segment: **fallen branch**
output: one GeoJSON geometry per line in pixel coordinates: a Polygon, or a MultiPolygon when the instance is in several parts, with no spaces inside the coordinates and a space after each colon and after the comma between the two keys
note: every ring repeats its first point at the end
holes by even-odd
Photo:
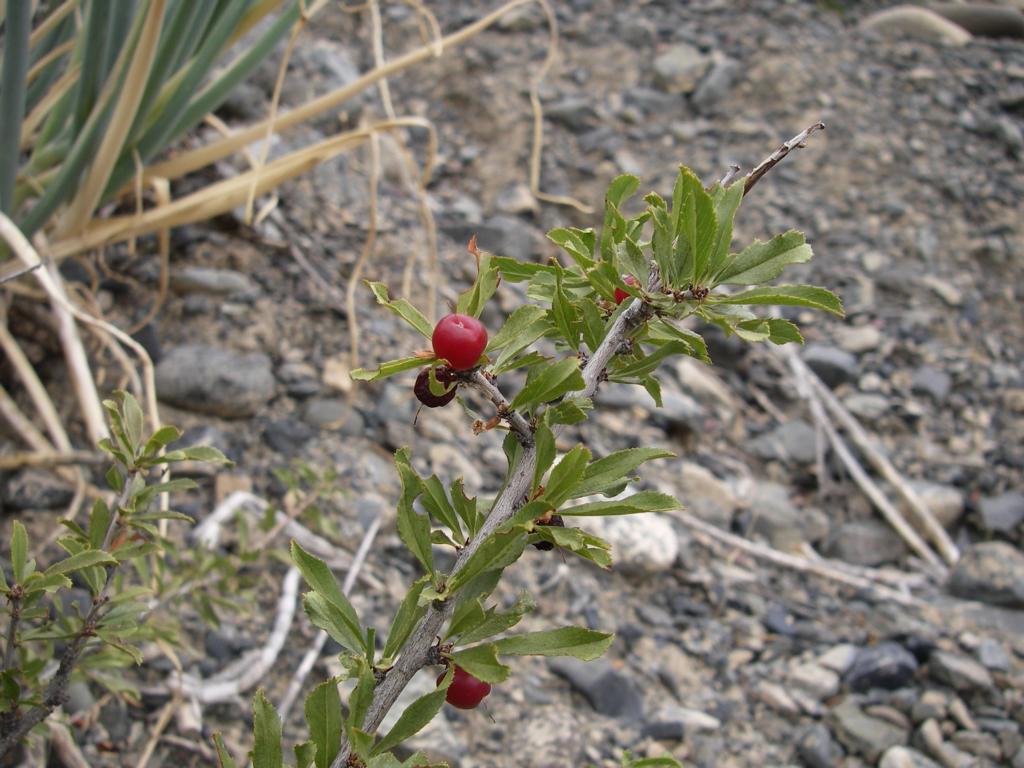
{"type": "Polygon", "coordinates": [[[750,172],[746,178],[744,189],[744,195],[750,192],[753,186],[769,171],[795,149],[804,147],[807,139],[816,131],[825,129],[824,123],[819,121],[813,124],[783,144],[750,172]]]}

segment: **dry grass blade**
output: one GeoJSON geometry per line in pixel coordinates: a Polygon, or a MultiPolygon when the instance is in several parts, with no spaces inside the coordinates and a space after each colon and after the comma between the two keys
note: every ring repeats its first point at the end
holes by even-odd
{"type": "Polygon", "coordinates": [[[24,150],[29,148],[34,140],[35,133],[44,120],[51,112],[55,105],[77,82],[81,72],[80,64],[73,64],[50,88],[44,97],[36,104],[23,121],[20,137],[20,148],[24,150]]]}
{"type": "Polygon", "coordinates": [[[29,45],[34,47],[46,36],[52,31],[69,15],[74,12],[79,5],[79,0],[65,0],[65,2],[51,12],[44,21],[39,24],[32,32],[29,38],[29,45]]]}

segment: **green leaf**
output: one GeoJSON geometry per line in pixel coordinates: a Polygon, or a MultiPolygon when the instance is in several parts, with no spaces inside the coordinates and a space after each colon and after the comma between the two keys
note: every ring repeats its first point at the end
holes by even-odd
{"type": "Polygon", "coordinates": [[[499,281],[499,268],[494,262],[494,255],[486,251],[481,250],[477,252],[478,261],[478,274],[473,286],[458,297],[456,312],[466,314],[478,318],[495,291],[499,281]]]}
{"type": "Polygon", "coordinates": [[[530,491],[535,492],[540,485],[544,476],[553,463],[556,456],[555,436],[546,423],[542,421],[537,425],[534,435],[536,450],[536,464],[530,491]]]}
{"type": "Polygon", "coordinates": [[[622,174],[614,179],[610,184],[605,196],[606,203],[610,204],[616,208],[620,208],[623,202],[636,193],[640,183],[640,179],[634,175],[628,174],[622,174]]]}
{"type": "Polygon", "coordinates": [[[462,478],[458,478],[451,484],[451,500],[455,511],[466,527],[469,536],[474,536],[483,524],[483,516],[479,511],[476,497],[470,498],[465,495],[462,478]]]}
{"type": "Polygon", "coordinates": [[[273,706],[267,699],[262,689],[259,689],[253,699],[254,743],[254,747],[250,755],[254,768],[283,768],[283,761],[281,741],[281,722],[273,706]]]}
{"type": "Polygon", "coordinates": [[[84,550],[54,564],[44,572],[48,576],[72,573],[93,566],[117,565],[117,560],[109,554],[101,550],[84,550]]]}
{"type": "Polygon", "coordinates": [[[124,425],[126,437],[134,455],[138,455],[139,451],[143,444],[144,416],[142,410],[134,396],[127,392],[122,392],[122,405],[124,425]]]}
{"type": "Polygon", "coordinates": [[[502,664],[498,661],[496,647],[489,643],[458,651],[452,654],[452,659],[455,665],[461,668],[477,679],[486,683],[495,684],[500,683],[507,679],[511,671],[508,666],[502,664]]]}
{"type": "Polygon", "coordinates": [[[610,568],[612,563],[611,550],[611,545],[602,539],[578,528],[536,525],[533,527],[534,537],[540,540],[549,542],[557,547],[568,550],[604,569],[610,568]]]}
{"type": "Polygon", "coordinates": [[[575,487],[571,499],[601,493],[619,485],[642,464],[648,461],[661,458],[673,458],[675,454],[667,450],[656,448],[645,448],[641,447],[621,450],[590,463],[583,473],[581,482],[575,487]]]}
{"type": "Polygon", "coordinates": [[[376,370],[362,369],[362,368],[351,371],[350,376],[354,381],[374,381],[386,378],[408,370],[421,367],[430,364],[434,357],[417,357],[413,356],[384,362],[376,370]]]}
{"type": "MultiPolygon", "coordinates": [[[[507,630],[519,623],[523,615],[533,610],[535,606],[533,599],[525,592],[508,612],[499,612],[492,608],[485,613],[481,611],[478,618],[471,626],[459,627],[453,623],[448,636],[459,635],[459,645],[465,645],[487,639],[507,630]]],[[[478,606],[479,602],[473,601],[478,606]]]]}
{"type": "Polygon", "coordinates": [[[230,754],[227,750],[223,742],[223,738],[220,732],[214,732],[213,737],[214,745],[216,750],[218,763],[218,768],[237,768],[236,764],[230,754]]]}
{"type": "Polygon", "coordinates": [[[824,288],[807,285],[777,285],[751,289],[726,297],[715,297],[714,304],[729,305],[766,305],[799,306],[826,311],[839,316],[844,316],[843,304],[835,294],[824,288]]]}
{"type": "Polygon", "coordinates": [[[437,520],[450,530],[455,541],[461,545],[465,540],[457,515],[445,492],[443,485],[436,475],[433,475],[422,482],[423,492],[421,502],[426,510],[437,520]]]}
{"type": "Polygon", "coordinates": [[[674,203],[673,214],[678,217],[676,223],[675,270],[668,282],[669,287],[676,289],[684,288],[704,273],[718,228],[717,216],[711,196],[706,192],[698,177],[688,168],[681,166],[673,196],[674,203]]]}
{"type": "Polygon", "coordinates": [[[656,407],[660,408],[663,407],[662,394],[660,382],[652,375],[648,375],[642,379],[642,383],[645,389],[651,397],[656,407]]]}
{"type": "Polygon", "coordinates": [[[110,523],[110,510],[102,499],[97,499],[93,506],[90,516],[88,538],[93,549],[97,549],[101,548],[105,539],[110,523]]]}
{"type": "Polygon", "coordinates": [[[189,460],[215,464],[229,465],[234,464],[218,449],[211,446],[201,446],[193,446],[181,449],[185,459],[189,460]]]}
{"type": "Polygon", "coordinates": [[[545,319],[547,313],[542,307],[531,304],[524,304],[512,312],[500,329],[490,340],[485,351],[489,354],[504,348],[520,339],[534,324],[545,319]]]}
{"type": "Polygon", "coordinates": [[[560,273],[556,273],[556,284],[552,302],[551,315],[554,325],[558,330],[562,338],[574,351],[578,351],[580,332],[576,309],[563,291],[560,273]]]}
{"type": "Polygon", "coordinates": [[[687,341],[675,340],[663,344],[648,355],[628,363],[615,365],[612,374],[608,377],[614,381],[625,381],[642,378],[654,372],[663,360],[673,355],[686,354],[692,349],[687,341]]]}
{"type": "Polygon", "coordinates": [[[795,342],[799,344],[803,344],[804,340],[797,326],[787,320],[779,318],[772,318],[768,320],[770,332],[769,340],[778,345],[795,342]]]}
{"type": "Polygon", "coordinates": [[[26,530],[22,523],[16,520],[12,524],[11,551],[11,562],[13,574],[13,579],[16,584],[21,584],[34,569],[34,561],[30,562],[27,557],[28,542],[26,530]]]}
{"type": "Polygon", "coordinates": [[[180,438],[182,434],[180,430],[173,426],[163,426],[156,430],[146,443],[142,452],[144,456],[150,456],[154,455],[162,448],[174,442],[180,438]]]}
{"type": "Polygon", "coordinates": [[[413,583],[400,604],[392,621],[382,655],[382,659],[389,662],[396,657],[417,622],[426,609],[418,606],[419,597],[430,576],[424,576],[413,583]]]}
{"type": "Polygon", "coordinates": [[[316,749],[314,761],[317,768],[328,768],[340,749],[342,726],[342,713],[341,702],[337,684],[333,678],[315,687],[306,699],[304,709],[309,735],[316,749]]]}
{"type": "Polygon", "coordinates": [[[401,715],[393,727],[383,739],[375,745],[371,751],[372,756],[379,755],[402,743],[416,734],[432,720],[440,710],[444,703],[446,695],[446,687],[442,687],[417,699],[401,715]]]}
{"type": "Polygon", "coordinates": [[[362,654],[367,652],[364,637],[358,623],[353,622],[345,611],[318,592],[310,592],[303,595],[302,601],[304,610],[312,623],[319,628],[324,630],[338,643],[353,653],[362,654]]]}
{"type": "Polygon", "coordinates": [[[642,491],[621,499],[588,503],[561,509],[559,513],[565,516],[605,516],[624,515],[648,512],[662,512],[680,509],[684,506],[670,495],[651,491],[642,491]]]}
{"type": "Polygon", "coordinates": [[[340,587],[332,572],[323,561],[305,551],[294,539],[291,543],[290,552],[292,561],[312,590],[340,608],[354,626],[359,627],[359,622],[356,612],[342,592],[340,587]]]}
{"type": "Polygon", "coordinates": [[[314,765],[315,758],[317,753],[317,747],[312,741],[294,744],[294,752],[296,760],[296,768],[309,768],[314,765]]]}
{"type": "Polygon", "coordinates": [[[350,733],[362,727],[366,713],[371,705],[376,684],[376,678],[373,669],[364,658],[359,666],[358,681],[348,700],[349,713],[345,723],[346,733],[350,733]]]}
{"type": "Polygon", "coordinates": [[[600,310],[592,299],[584,298],[579,303],[582,319],[582,329],[583,339],[592,354],[599,347],[604,338],[606,331],[605,321],[600,310]]]}
{"type": "Polygon", "coordinates": [[[715,237],[715,243],[710,256],[706,272],[709,281],[718,273],[727,261],[733,233],[733,224],[735,216],[744,194],[745,184],[744,180],[740,179],[724,190],[716,202],[717,227],[715,237]]]}
{"type": "Polygon", "coordinates": [[[574,357],[563,359],[545,368],[528,382],[512,401],[511,406],[514,409],[528,404],[532,405],[550,401],[568,392],[582,389],[585,385],[579,367],[579,360],[574,357]]]}
{"type": "Polygon", "coordinates": [[[559,246],[569,254],[582,270],[586,271],[594,265],[593,257],[595,241],[595,235],[592,229],[582,230],[571,228],[558,228],[550,230],[547,234],[548,239],[559,246]]]}
{"type": "Polygon", "coordinates": [[[647,340],[654,342],[669,341],[681,341],[690,348],[684,353],[707,364],[711,363],[705,340],[697,333],[688,329],[677,327],[664,318],[651,320],[648,324],[647,340]]]}
{"type": "Polygon", "coordinates": [[[558,629],[533,632],[501,639],[494,642],[500,655],[510,655],[570,656],[585,661],[591,661],[603,655],[615,637],[611,634],[578,627],[564,627],[558,629]]]}
{"type": "Polygon", "coordinates": [[[377,302],[401,318],[426,338],[431,338],[433,331],[433,327],[423,315],[405,299],[390,300],[386,286],[378,282],[366,281],[368,285],[376,298],[377,302]]]}
{"type": "Polygon", "coordinates": [[[24,582],[25,597],[42,592],[54,592],[58,589],[63,588],[72,588],[72,581],[65,576],[60,574],[45,574],[37,572],[28,576],[24,582]]]}
{"type": "Polygon", "coordinates": [[[519,557],[525,546],[525,538],[519,530],[496,533],[481,545],[477,551],[466,561],[461,569],[448,580],[447,587],[448,594],[453,594],[462,586],[478,575],[490,570],[504,568],[519,557]]]}
{"type": "Polygon", "coordinates": [[[577,445],[565,455],[552,470],[545,488],[544,499],[553,509],[557,509],[564,501],[572,497],[577,486],[583,477],[584,470],[591,457],[590,451],[582,445],[577,445]]]}
{"type": "Polygon", "coordinates": [[[550,406],[545,412],[545,420],[552,424],[559,424],[572,425],[580,423],[586,420],[588,412],[593,409],[593,402],[591,398],[575,397],[550,406]]]}
{"type": "Polygon", "coordinates": [[[721,271],[713,284],[742,285],[759,285],[774,279],[780,275],[788,264],[808,262],[813,256],[810,246],[806,245],[804,235],[796,231],[790,231],[772,238],[769,242],[756,241],[739,253],[721,271]]]}

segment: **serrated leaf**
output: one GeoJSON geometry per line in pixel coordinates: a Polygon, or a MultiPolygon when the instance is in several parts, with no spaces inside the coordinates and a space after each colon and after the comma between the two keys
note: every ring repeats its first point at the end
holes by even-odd
{"type": "Polygon", "coordinates": [[[358,624],[353,622],[346,613],[322,594],[317,592],[310,592],[303,595],[302,601],[305,612],[314,625],[328,633],[334,640],[351,652],[359,654],[366,653],[365,639],[358,624]]]}
{"type": "Polygon", "coordinates": [[[572,425],[580,423],[586,420],[588,412],[594,408],[592,398],[575,397],[550,406],[545,412],[545,419],[551,424],[559,424],[572,425]]]}
{"type": "Polygon", "coordinates": [[[570,656],[585,661],[589,661],[600,657],[610,645],[614,637],[612,634],[578,627],[563,627],[563,628],[533,632],[501,639],[494,642],[499,654],[510,655],[570,656]]]}
{"type": "Polygon", "coordinates": [[[277,713],[273,706],[267,699],[262,689],[259,689],[253,699],[254,747],[250,755],[254,768],[283,768],[283,759],[281,741],[281,723],[277,713]]]}
{"type": "Polygon", "coordinates": [[[688,329],[677,327],[667,320],[662,318],[649,321],[647,339],[651,341],[681,341],[689,347],[685,354],[707,364],[711,363],[705,340],[697,333],[688,329]]]}
{"type": "Polygon", "coordinates": [[[592,267],[594,263],[593,254],[595,239],[593,230],[580,230],[572,228],[554,228],[547,233],[547,238],[567,252],[580,267],[584,271],[592,267]]]}
{"type": "Polygon", "coordinates": [[[578,528],[536,525],[534,529],[534,536],[540,540],[549,542],[557,547],[568,550],[604,569],[609,569],[612,563],[611,545],[602,539],[578,528]]]}
{"type": "Polygon", "coordinates": [[[142,410],[134,396],[127,392],[122,392],[121,395],[125,435],[134,455],[137,455],[143,444],[144,416],[142,410]]]}
{"type": "Polygon", "coordinates": [[[542,421],[537,425],[534,433],[536,458],[535,469],[530,491],[535,492],[540,485],[544,476],[553,463],[556,456],[555,436],[546,423],[542,421]]]}
{"type": "Polygon", "coordinates": [[[592,354],[599,347],[605,336],[605,321],[595,302],[589,298],[584,298],[580,303],[583,339],[592,354]]]}
{"type": "Polygon", "coordinates": [[[12,526],[11,549],[11,563],[14,582],[18,584],[22,583],[28,574],[33,570],[30,566],[27,556],[28,544],[26,529],[21,522],[14,520],[12,526]]]}
{"type": "Polygon", "coordinates": [[[173,426],[163,426],[156,430],[153,434],[147,441],[143,449],[143,455],[148,456],[153,455],[162,448],[174,442],[180,438],[182,434],[180,430],[173,426]]]}
{"type": "Polygon", "coordinates": [[[413,503],[423,490],[423,482],[415,472],[410,464],[408,450],[404,448],[395,453],[395,463],[402,486],[402,495],[399,500],[397,512],[397,525],[400,538],[429,574],[434,575],[433,558],[430,537],[430,523],[426,516],[418,514],[414,509],[413,503]]]}
{"type": "Polygon", "coordinates": [[[486,683],[495,684],[500,683],[507,679],[511,671],[509,667],[498,662],[496,647],[492,644],[488,643],[452,653],[452,659],[455,665],[461,668],[477,679],[486,683]]]}
{"type": "Polygon", "coordinates": [[[481,250],[477,252],[478,262],[478,275],[471,288],[459,296],[457,303],[457,312],[475,317],[479,317],[487,303],[493,295],[499,282],[499,268],[494,262],[494,255],[486,251],[481,250]]]}
{"type": "Polygon", "coordinates": [[[461,628],[454,624],[449,633],[450,636],[459,635],[459,645],[469,644],[490,638],[513,627],[521,620],[523,615],[533,610],[535,606],[534,600],[524,592],[510,610],[505,612],[499,612],[492,608],[485,613],[481,611],[478,619],[470,626],[467,621],[466,628],[461,628]]]}
{"type": "Polygon", "coordinates": [[[525,546],[525,537],[517,530],[494,534],[466,561],[461,569],[448,580],[447,587],[447,592],[452,595],[462,586],[478,575],[487,571],[503,568],[518,558],[525,546]]]}
{"type": "Polygon", "coordinates": [[[804,339],[796,325],[787,320],[779,318],[770,318],[769,323],[770,334],[769,340],[777,345],[781,345],[787,343],[793,343],[804,344],[804,339]]]}
{"type": "Polygon", "coordinates": [[[561,337],[574,351],[578,351],[580,332],[575,308],[563,290],[560,273],[556,273],[556,284],[552,302],[551,315],[554,326],[559,332],[561,337]]]}
{"type": "Polygon", "coordinates": [[[642,463],[661,458],[671,458],[676,455],[670,451],[657,448],[640,448],[624,449],[592,462],[585,469],[581,481],[574,490],[571,498],[575,498],[602,493],[626,480],[642,463]]]}
{"type": "Polygon", "coordinates": [[[485,352],[489,354],[497,351],[520,339],[528,330],[533,325],[546,317],[547,313],[545,309],[539,306],[531,304],[524,304],[516,309],[506,320],[499,331],[491,338],[486,348],[485,352]]]}
{"type": "Polygon", "coordinates": [[[382,654],[383,660],[393,660],[397,655],[417,622],[422,615],[425,609],[418,606],[419,597],[430,576],[424,576],[413,583],[400,604],[393,619],[382,654]]]}
{"type": "Polygon", "coordinates": [[[564,501],[573,496],[575,489],[581,480],[587,463],[591,457],[590,451],[584,445],[577,445],[565,455],[552,470],[544,494],[544,499],[553,509],[557,509],[564,501]]]}
{"type": "Polygon", "coordinates": [[[468,536],[473,537],[483,524],[483,517],[479,511],[476,497],[467,497],[464,490],[463,478],[458,478],[451,484],[451,497],[452,505],[460,519],[466,527],[468,536]]]}
{"type": "Polygon", "coordinates": [[[361,368],[351,371],[350,376],[354,381],[375,381],[389,377],[408,370],[431,364],[433,357],[415,357],[415,356],[388,361],[380,364],[378,368],[373,370],[361,368]]]}
{"type": "Polygon", "coordinates": [[[565,516],[605,516],[624,515],[649,512],[663,512],[683,508],[682,504],[671,495],[650,491],[642,491],[621,499],[587,503],[561,509],[559,513],[565,516]]]}
{"type": "Polygon", "coordinates": [[[315,754],[314,761],[317,768],[328,768],[340,749],[342,726],[342,710],[340,697],[335,680],[330,679],[315,687],[305,701],[304,710],[309,736],[315,746],[315,754]]]}
{"type": "Polygon", "coordinates": [[[706,270],[708,282],[719,272],[728,259],[729,251],[732,240],[734,219],[744,195],[745,183],[742,179],[735,182],[725,190],[721,190],[721,194],[716,201],[716,206],[717,227],[715,237],[715,241],[706,270]]]}
{"type": "Polygon", "coordinates": [[[24,593],[26,597],[41,592],[54,592],[58,589],[63,588],[72,588],[72,582],[66,576],[59,574],[45,574],[37,572],[28,576],[24,582],[24,593]]]}
{"type": "Polygon", "coordinates": [[[824,288],[807,285],[776,285],[751,289],[726,297],[716,297],[714,304],[719,305],[756,305],[801,306],[826,311],[841,317],[845,315],[842,303],[835,294],[824,288]]]}
{"type": "Polygon", "coordinates": [[[371,756],[384,753],[415,735],[433,719],[441,709],[446,697],[446,688],[440,688],[417,699],[404,711],[390,731],[371,749],[371,756]]]}
{"type": "Polygon", "coordinates": [[[306,582],[314,592],[320,593],[328,600],[338,606],[348,617],[352,624],[358,627],[359,623],[356,612],[342,592],[338,582],[329,568],[322,560],[304,550],[296,541],[292,540],[290,547],[291,560],[298,569],[306,582]]]}
{"type": "Polygon", "coordinates": [[[532,405],[547,402],[571,391],[582,389],[585,385],[579,367],[579,359],[572,357],[560,360],[546,367],[523,387],[513,400],[510,406],[514,409],[522,407],[527,404],[532,405]]]}
{"type": "Polygon", "coordinates": [[[439,522],[449,529],[455,542],[461,545],[465,540],[457,515],[449,500],[442,484],[435,474],[422,482],[423,493],[420,499],[425,509],[439,522]]]}
{"type": "Polygon", "coordinates": [[[714,284],[741,285],[758,285],[777,278],[789,264],[809,262],[813,254],[802,233],[795,231],[789,231],[766,242],[756,241],[739,253],[721,271],[714,284]]]}
{"type": "Polygon", "coordinates": [[[192,446],[180,450],[186,459],[208,463],[228,465],[233,464],[220,450],[212,446],[192,446]]]}
{"type": "Polygon", "coordinates": [[[749,342],[758,342],[767,340],[770,334],[770,330],[767,320],[763,319],[755,319],[736,324],[733,328],[734,333],[740,338],[749,342]]]}
{"type": "Polygon", "coordinates": [[[402,319],[426,338],[431,338],[434,328],[421,312],[404,299],[391,300],[386,286],[378,282],[366,281],[378,303],[385,307],[402,319]]]}
{"type": "Polygon", "coordinates": [[[608,378],[614,381],[626,381],[632,379],[640,379],[654,372],[665,358],[680,354],[688,354],[692,348],[686,341],[674,340],[663,344],[649,354],[636,360],[616,365],[608,378]]]}
{"type": "Polygon", "coordinates": [[[629,174],[622,174],[614,179],[610,184],[605,196],[606,203],[610,204],[616,208],[620,208],[623,202],[636,193],[641,181],[637,176],[629,174]]]}
{"type": "Polygon", "coordinates": [[[218,761],[218,768],[237,768],[236,764],[225,746],[223,742],[223,738],[220,732],[213,733],[213,739],[218,761]]]}
{"type": "Polygon", "coordinates": [[[296,761],[296,768],[309,768],[314,765],[315,758],[317,751],[316,745],[311,741],[295,744],[293,749],[296,761]]]}
{"type": "Polygon", "coordinates": [[[90,550],[82,551],[52,565],[44,573],[49,576],[72,573],[93,566],[117,565],[117,560],[109,554],[101,550],[90,550]]]}

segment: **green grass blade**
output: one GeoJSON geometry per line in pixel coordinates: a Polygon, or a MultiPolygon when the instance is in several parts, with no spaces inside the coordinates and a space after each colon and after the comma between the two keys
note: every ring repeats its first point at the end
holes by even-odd
{"type": "Polygon", "coordinates": [[[11,214],[14,185],[18,168],[21,125],[24,118],[26,89],[25,84],[29,63],[29,38],[31,30],[31,6],[23,0],[7,0],[7,14],[4,39],[3,64],[3,89],[0,93],[0,114],[4,115],[0,123],[0,210],[11,214]]]}

